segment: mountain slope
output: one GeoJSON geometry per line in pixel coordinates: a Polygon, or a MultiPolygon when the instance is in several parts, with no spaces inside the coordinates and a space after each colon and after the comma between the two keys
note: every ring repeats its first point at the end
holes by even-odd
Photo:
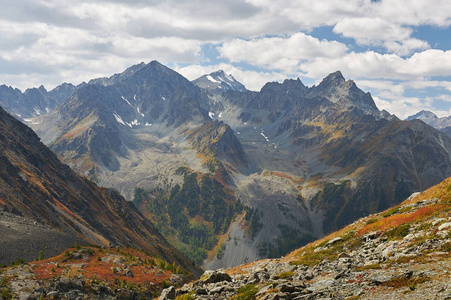
{"type": "MultiPolygon", "coordinates": [[[[61,163],[53,153],[44,145],[40,141],[38,137],[30,128],[16,120],[0,108],[0,188],[0,202],[4,211],[22,216],[27,220],[32,220],[48,229],[52,228],[59,231],[65,238],[59,248],[68,246],[63,244],[79,240],[89,243],[106,246],[115,245],[134,246],[145,250],[154,255],[158,255],[170,261],[175,261],[187,267],[191,264],[183,259],[179,253],[169,245],[150,222],[144,218],[141,214],[131,203],[126,201],[115,191],[99,187],[85,178],[79,176],[67,166],[61,163]]],[[[30,249],[24,248],[22,253],[28,256],[37,257],[36,249],[30,249]]],[[[5,240],[1,247],[6,249],[11,246],[5,240]]],[[[1,261],[10,260],[13,257],[1,257],[1,261]]],[[[23,234],[20,239],[27,240],[27,234],[23,234]]],[[[12,230],[20,230],[13,224],[12,230]]],[[[8,251],[1,250],[2,255],[8,251]]]]}
{"type": "Polygon", "coordinates": [[[100,299],[118,298],[123,299],[152,299],[160,294],[162,290],[169,285],[179,286],[193,278],[186,275],[186,270],[175,263],[170,263],[159,257],[156,257],[135,248],[125,248],[121,247],[105,248],[90,246],[81,246],[76,244],[59,255],[48,259],[42,259],[42,251],[38,260],[28,263],[17,261],[9,268],[0,267],[2,278],[0,285],[0,291],[3,298],[22,299],[26,298],[37,299],[41,298],[52,299],[56,298],[63,299],[70,299],[76,296],[81,298],[100,299]]]}
{"type": "Polygon", "coordinates": [[[342,229],[295,251],[280,259],[259,261],[243,265],[230,270],[213,272],[208,271],[197,281],[176,291],[178,295],[191,295],[192,299],[201,299],[205,295],[219,299],[375,299],[429,299],[433,294],[436,299],[446,299],[451,296],[449,287],[451,267],[450,255],[451,251],[451,179],[449,178],[438,185],[416,196],[414,195],[404,202],[381,213],[365,217],[342,229]]]}

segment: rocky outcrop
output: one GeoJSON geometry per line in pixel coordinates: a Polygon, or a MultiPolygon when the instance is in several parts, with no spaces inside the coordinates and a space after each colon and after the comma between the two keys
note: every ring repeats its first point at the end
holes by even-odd
{"type": "Polygon", "coordinates": [[[222,122],[215,120],[214,121],[206,123],[197,128],[196,128],[189,132],[188,136],[188,140],[195,149],[203,156],[212,156],[222,161],[227,161],[237,168],[247,167],[248,163],[245,153],[241,144],[230,127],[222,122]]]}
{"type": "Polygon", "coordinates": [[[60,257],[59,266],[54,259],[2,270],[5,275],[0,284],[2,295],[24,299],[36,299],[40,297],[58,297],[62,298],[87,297],[94,299],[137,299],[154,296],[161,291],[159,300],[192,299],[284,299],[288,300],[313,299],[431,299],[450,299],[451,249],[451,200],[449,194],[451,178],[422,193],[415,194],[401,204],[381,213],[368,216],[324,238],[299,249],[282,258],[261,260],[227,270],[208,270],[197,280],[183,285],[183,276],[165,273],[160,266],[167,265],[150,260],[133,250],[115,249],[72,249],[60,257]],[[102,281],[93,276],[92,267],[96,268],[105,263],[113,264],[113,272],[104,272],[106,279],[102,281]],[[147,282],[152,276],[139,276],[146,273],[162,275],[171,286],[162,290],[160,286],[147,282]],[[118,279],[142,278],[141,285],[124,282],[118,279]],[[39,276],[47,276],[49,272],[62,275],[41,281],[39,276]],[[85,276],[69,277],[63,275],[76,274],[84,269],[85,276]],[[108,285],[112,273],[116,278],[108,285]],[[131,272],[135,277],[128,277],[131,272]]]}

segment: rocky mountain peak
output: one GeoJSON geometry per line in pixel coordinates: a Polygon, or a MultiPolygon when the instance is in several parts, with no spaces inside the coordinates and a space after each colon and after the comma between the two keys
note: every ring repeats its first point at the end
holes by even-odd
{"type": "Polygon", "coordinates": [[[245,91],[247,90],[244,85],[237,81],[231,74],[226,74],[223,70],[219,70],[208,74],[204,75],[193,81],[192,82],[199,87],[203,89],[214,91],[215,90],[220,90],[224,91],[228,90],[239,91],[245,91]]]}
{"type": "Polygon", "coordinates": [[[147,64],[143,62],[139,63],[128,68],[124,71],[120,73],[114,74],[113,76],[94,79],[90,80],[88,84],[95,85],[100,85],[107,86],[117,84],[126,80],[132,79],[136,79],[136,77],[141,77],[141,81],[145,78],[153,78],[157,76],[162,73],[176,73],[162,64],[155,60],[153,60],[147,64]]]}
{"type": "Polygon", "coordinates": [[[418,113],[414,115],[408,117],[406,120],[412,120],[416,119],[420,120],[437,129],[445,133],[450,136],[451,136],[451,116],[444,117],[438,118],[433,112],[423,110],[418,113]]]}
{"type": "Polygon", "coordinates": [[[438,118],[434,113],[430,111],[423,110],[418,113],[414,115],[408,117],[407,120],[419,119],[424,121],[425,120],[429,120],[438,119],[438,118]]]}
{"type": "Polygon", "coordinates": [[[341,72],[337,71],[326,76],[318,86],[315,86],[310,89],[309,95],[315,97],[322,97],[326,98],[333,103],[336,103],[346,108],[358,108],[366,114],[374,115],[380,117],[380,112],[376,106],[370,94],[364,92],[358,88],[354,81],[350,80],[346,81],[341,72]]]}
{"type": "MultiPolygon", "coordinates": [[[[336,93],[338,89],[342,88],[349,89],[352,87],[352,80],[347,83],[340,70],[330,74],[324,78],[318,86],[313,86],[312,89],[315,93],[327,98],[336,93]]],[[[328,99],[335,103],[337,99],[328,99]]]]}
{"type": "Polygon", "coordinates": [[[216,75],[225,77],[226,76],[228,75],[224,72],[225,71],[221,69],[215,72],[211,73],[211,75],[216,75]]]}
{"type": "Polygon", "coordinates": [[[295,79],[285,79],[282,83],[276,82],[269,82],[267,83],[262,87],[260,92],[264,93],[272,91],[275,92],[300,90],[305,92],[308,89],[302,82],[299,78],[295,79]]]}
{"type": "Polygon", "coordinates": [[[337,71],[333,73],[332,73],[325,77],[319,85],[319,87],[324,86],[322,87],[333,86],[338,86],[342,84],[346,81],[344,77],[341,72],[342,71],[337,71]]]}

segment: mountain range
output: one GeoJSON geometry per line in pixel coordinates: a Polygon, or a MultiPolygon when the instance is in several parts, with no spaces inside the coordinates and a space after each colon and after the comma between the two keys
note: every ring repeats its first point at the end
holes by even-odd
{"type": "Polygon", "coordinates": [[[307,87],[299,79],[268,83],[258,92],[248,91],[231,76],[220,71],[206,75],[192,82],[154,60],[147,64],[141,63],[109,78],[95,79],[79,87],[55,109],[26,121],[65,164],[103,186],[114,187],[129,200],[133,200],[145,216],[153,221],[166,238],[192,260],[201,261],[208,268],[230,267],[259,258],[281,256],[306,243],[338,229],[360,217],[380,211],[401,202],[413,192],[425,189],[451,176],[451,138],[421,121],[402,121],[384,111],[379,111],[370,94],[360,90],[352,80],[346,80],[340,72],[332,73],[316,86],[307,87]]]}
{"type": "Polygon", "coordinates": [[[72,94],[77,88],[75,85],[64,83],[48,92],[42,85],[38,88],[31,88],[22,93],[19,89],[10,87],[3,85],[0,86],[0,105],[11,114],[20,119],[24,119],[38,116],[49,112],[55,110],[57,106],[72,94]]]}

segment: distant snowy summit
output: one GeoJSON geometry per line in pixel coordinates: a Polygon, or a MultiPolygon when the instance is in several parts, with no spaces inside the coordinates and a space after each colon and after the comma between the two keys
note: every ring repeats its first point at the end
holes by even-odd
{"type": "Polygon", "coordinates": [[[227,75],[223,70],[220,70],[215,72],[202,76],[191,82],[201,88],[212,91],[215,90],[225,90],[223,91],[229,90],[238,91],[242,92],[247,90],[244,85],[239,82],[231,75],[227,75]]]}
{"type": "Polygon", "coordinates": [[[432,112],[423,110],[418,113],[412,116],[410,116],[405,120],[409,120],[418,119],[423,121],[429,125],[437,129],[443,129],[451,126],[451,116],[439,118],[432,112]]]}
{"type": "Polygon", "coordinates": [[[451,136],[451,116],[450,116],[439,118],[433,113],[429,111],[428,111],[423,110],[418,113],[412,116],[410,116],[405,120],[410,120],[417,119],[421,120],[431,126],[445,133],[450,136],[451,136]]]}

